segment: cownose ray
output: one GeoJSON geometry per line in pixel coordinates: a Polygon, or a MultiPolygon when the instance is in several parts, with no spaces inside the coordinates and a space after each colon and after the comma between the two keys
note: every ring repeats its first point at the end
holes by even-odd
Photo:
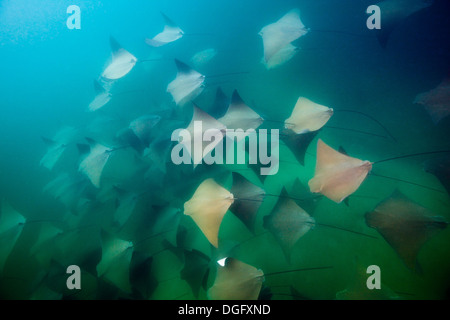
{"type": "Polygon", "coordinates": [[[223,263],[223,266],[217,263],[217,272],[213,286],[208,289],[207,293],[209,300],[257,300],[264,280],[264,275],[263,271],[229,256],[223,263]]]}
{"type": "MultiPolygon", "coordinates": [[[[264,222],[263,224],[264,228],[271,232],[280,244],[287,260],[290,261],[291,250],[300,238],[306,234],[311,229],[315,227],[315,219],[312,217],[304,210],[296,204],[294,200],[286,197],[280,197],[271,213],[264,217],[264,222]]],[[[287,194],[283,188],[282,196],[283,195],[287,194]]]]}
{"type": "MultiPolygon", "coordinates": [[[[284,122],[284,126],[285,130],[283,131],[282,140],[290,149],[301,164],[304,165],[304,159],[307,148],[319,131],[321,129],[326,125],[335,112],[351,113],[360,115],[365,117],[376,123],[385,130],[388,135],[395,141],[395,139],[385,126],[373,117],[365,113],[352,110],[335,110],[332,108],[314,102],[304,97],[299,97],[289,117],[284,122]]],[[[384,136],[373,133],[346,128],[327,126],[327,128],[337,129],[356,132],[357,133],[381,137],[386,138],[384,136]]]]}
{"type": "Polygon", "coordinates": [[[89,103],[88,110],[91,112],[95,111],[103,107],[110,101],[112,96],[110,92],[99,83],[99,81],[95,80],[94,81],[95,98],[89,103]]]}
{"type": "Polygon", "coordinates": [[[425,171],[432,174],[436,176],[436,177],[441,183],[445,188],[448,194],[450,194],[450,156],[443,157],[429,160],[425,164],[425,171]]]}
{"type": "Polygon", "coordinates": [[[102,299],[101,294],[99,294],[99,284],[98,279],[95,274],[86,270],[81,266],[80,267],[81,290],[69,289],[67,285],[68,276],[71,275],[67,273],[68,267],[72,264],[61,263],[55,260],[52,260],[50,266],[46,269],[46,273],[42,280],[38,282],[35,290],[41,291],[43,288],[48,300],[48,295],[53,296],[56,292],[62,300],[85,300],[102,299]]]}
{"type": "Polygon", "coordinates": [[[435,125],[436,125],[442,120],[450,115],[450,77],[442,81],[437,87],[429,91],[420,94],[415,97],[414,103],[423,105],[426,110],[429,114],[431,118],[435,125]]]}
{"type": "Polygon", "coordinates": [[[250,231],[254,232],[256,216],[266,194],[264,190],[246,179],[240,174],[236,172],[232,172],[232,176],[233,180],[230,192],[235,198],[235,200],[229,209],[232,213],[238,217],[250,231]]]}
{"type": "Polygon", "coordinates": [[[384,283],[380,283],[380,288],[374,289],[369,289],[367,285],[368,281],[368,273],[367,265],[364,265],[357,256],[354,258],[354,262],[351,268],[353,269],[351,273],[352,278],[350,279],[348,284],[346,288],[336,293],[336,299],[339,300],[396,300],[400,298],[397,294],[393,291],[384,283]]]}
{"type": "Polygon", "coordinates": [[[217,261],[217,269],[214,283],[207,292],[208,299],[213,300],[261,300],[272,295],[268,292],[267,287],[263,287],[263,282],[269,277],[284,274],[291,273],[329,269],[333,268],[332,266],[318,267],[310,267],[264,273],[263,271],[232,257],[226,257],[217,261]]]}
{"type": "Polygon", "coordinates": [[[177,40],[181,38],[184,34],[184,32],[170,19],[163,13],[161,11],[161,14],[163,17],[165,24],[163,31],[159,33],[151,39],[147,38],[145,41],[147,44],[153,47],[160,47],[177,40]]]}
{"type": "Polygon", "coordinates": [[[198,52],[192,56],[190,60],[195,67],[198,67],[208,63],[210,61],[217,55],[217,51],[213,48],[209,48],[198,52]]]}
{"type": "Polygon", "coordinates": [[[234,90],[232,95],[231,102],[225,115],[218,119],[219,122],[223,124],[229,129],[241,129],[245,131],[249,129],[257,129],[264,121],[262,117],[248,106],[245,103],[239,94],[237,90],[234,90]]]}
{"type": "Polygon", "coordinates": [[[383,48],[386,47],[390,36],[395,29],[409,16],[418,11],[430,6],[432,3],[432,1],[426,0],[385,0],[375,4],[380,8],[381,16],[381,28],[376,30],[378,40],[380,44],[383,48]]]}
{"type": "Polygon", "coordinates": [[[291,151],[297,160],[303,166],[305,162],[305,156],[308,148],[311,143],[315,138],[320,131],[314,131],[302,134],[297,134],[290,130],[283,130],[282,132],[281,139],[284,143],[291,151]]]}
{"type": "Polygon", "coordinates": [[[120,44],[112,37],[110,37],[110,44],[112,51],[112,59],[101,75],[102,78],[106,80],[115,80],[119,79],[123,77],[131,71],[137,62],[137,58],[129,52],[120,46],[120,44]]]}
{"type": "Polygon", "coordinates": [[[52,255],[52,259],[63,265],[77,265],[81,268],[92,274],[96,274],[96,266],[101,258],[101,231],[99,226],[92,222],[92,217],[70,215],[67,224],[68,228],[64,228],[62,233],[53,238],[55,247],[55,254],[52,255]]]}
{"type": "Polygon", "coordinates": [[[167,171],[167,167],[166,169],[167,164],[172,163],[170,159],[171,143],[168,139],[159,139],[152,141],[148,148],[144,149],[143,156],[144,154],[144,159],[148,159],[151,163],[152,167],[156,168],[165,174],[167,171]]]}
{"type": "Polygon", "coordinates": [[[420,267],[417,260],[417,255],[424,244],[439,231],[446,228],[448,224],[442,216],[434,216],[429,210],[414,202],[397,189],[392,195],[378,204],[373,211],[366,213],[365,217],[367,225],[377,230],[396,252],[408,268],[418,271],[420,267]]]}
{"type": "Polygon", "coordinates": [[[149,145],[150,141],[150,137],[152,129],[158,124],[162,117],[158,115],[148,114],[150,115],[144,115],[130,122],[129,127],[138,138],[147,146],[149,145]]]}
{"type": "Polygon", "coordinates": [[[154,114],[148,114],[139,117],[133,120],[129,123],[128,127],[118,132],[118,136],[122,138],[126,142],[140,154],[142,154],[145,149],[149,147],[154,129],[154,127],[161,121],[161,116],[154,114]]]}
{"type": "Polygon", "coordinates": [[[356,191],[364,180],[372,168],[372,162],[362,160],[348,156],[333,149],[327,145],[320,139],[317,141],[317,156],[314,177],[308,183],[311,192],[316,193],[320,193],[337,203],[341,202],[347,197],[356,191]]]}
{"type": "MultiPolygon", "coordinates": [[[[276,140],[272,137],[278,137],[278,133],[269,132],[268,134],[261,134],[261,132],[267,133],[266,129],[261,129],[265,131],[260,131],[259,137],[254,131],[249,134],[246,134],[249,138],[250,141],[258,141],[251,144],[249,149],[246,145],[246,140],[242,139],[238,140],[237,148],[241,148],[248,157],[247,168],[251,169],[259,178],[262,183],[264,183],[266,178],[277,174],[281,162],[279,154],[272,150],[278,150],[279,146],[279,141],[277,138],[276,140]],[[258,160],[257,151],[251,151],[257,149],[251,147],[255,145],[259,146],[262,144],[270,145],[270,148],[267,148],[267,155],[270,156],[270,162],[263,163],[259,158],[258,160]]],[[[238,165],[239,163],[239,155],[238,157],[238,165]]]]}
{"type": "Polygon", "coordinates": [[[306,152],[310,144],[322,127],[326,124],[333,114],[333,109],[316,103],[304,97],[299,97],[289,117],[284,122],[284,129],[281,139],[288,147],[294,155],[300,164],[304,165],[304,160],[306,152]]]}
{"type": "Polygon", "coordinates": [[[43,137],[42,138],[48,149],[46,153],[40,161],[40,165],[43,166],[49,170],[52,170],[68,146],[69,143],[73,141],[77,134],[76,128],[71,127],[64,127],[59,130],[57,134],[51,139],[43,137]]]}
{"type": "Polygon", "coordinates": [[[80,162],[78,170],[87,176],[88,178],[95,187],[100,188],[101,175],[106,164],[112,153],[115,149],[101,144],[91,139],[87,138],[89,144],[89,148],[83,145],[78,145],[81,153],[87,153],[84,159],[80,162]]]}
{"type": "MultiPolygon", "coordinates": [[[[395,139],[385,126],[372,116],[362,112],[354,110],[335,110],[327,106],[321,105],[304,97],[299,97],[289,117],[283,122],[284,128],[281,137],[282,141],[286,144],[300,163],[304,166],[304,159],[306,151],[310,144],[317,134],[328,122],[335,112],[356,114],[367,118],[376,123],[395,141],[395,139]]],[[[385,136],[363,131],[346,128],[328,126],[326,128],[336,129],[385,138],[385,136]]],[[[265,119],[270,122],[281,122],[276,120],[265,119]]]]}
{"type": "Polygon", "coordinates": [[[264,49],[264,56],[263,61],[267,68],[270,69],[280,65],[288,61],[293,56],[297,49],[290,43],[308,33],[308,29],[303,24],[300,19],[298,9],[293,9],[286,14],[276,22],[268,25],[262,28],[259,34],[262,37],[264,49]]]}
{"type": "Polygon", "coordinates": [[[218,184],[211,178],[210,178],[203,181],[198,187],[193,195],[184,205],[184,214],[190,216],[197,225],[208,240],[214,247],[218,248],[219,242],[218,236],[221,223],[225,214],[234,201],[233,194],[218,184]]]}
{"type": "Polygon", "coordinates": [[[116,186],[114,188],[117,192],[117,205],[113,214],[113,218],[115,225],[119,228],[123,227],[130,217],[135,209],[139,198],[139,194],[132,192],[128,192],[116,186]]]}
{"type": "Polygon", "coordinates": [[[37,238],[29,250],[29,254],[35,257],[39,262],[41,266],[48,267],[52,259],[52,256],[54,252],[54,245],[57,240],[59,236],[63,234],[64,230],[54,225],[50,222],[45,221],[39,225],[39,233],[37,238]]]}
{"type": "Polygon", "coordinates": [[[184,63],[176,59],[175,58],[175,62],[177,69],[177,73],[176,77],[173,81],[169,83],[167,87],[167,91],[171,94],[176,104],[182,106],[188,102],[194,99],[202,93],[204,86],[205,76],[201,74],[184,63]]]}
{"type": "Polygon", "coordinates": [[[183,258],[184,262],[183,267],[180,272],[180,278],[188,283],[191,288],[195,298],[199,298],[200,289],[207,290],[207,282],[210,270],[211,258],[200,251],[193,249],[190,250],[186,249],[182,249],[183,253],[183,258]]]}
{"type": "Polygon", "coordinates": [[[59,174],[56,178],[45,185],[43,191],[47,193],[70,209],[76,211],[77,206],[83,201],[88,187],[90,183],[83,178],[85,177],[79,176],[70,175],[66,172],[62,172],[64,173],[59,174]]]}
{"type": "Polygon", "coordinates": [[[132,242],[121,239],[102,231],[102,257],[96,268],[98,276],[106,279],[126,293],[131,293],[131,287],[129,278],[130,266],[134,246],[132,242]]]}
{"type": "MultiPolygon", "coordinates": [[[[194,104],[193,109],[193,116],[187,128],[183,131],[178,131],[178,138],[179,144],[182,149],[178,151],[184,154],[188,154],[193,162],[194,168],[203,161],[204,157],[211,153],[216,146],[223,142],[224,135],[226,128],[224,125],[194,104]],[[211,132],[214,134],[213,141],[205,141],[204,136],[206,132],[211,132]],[[184,134],[188,132],[190,134],[184,134]]],[[[172,154],[175,150],[175,147],[172,151],[172,154]]]]}
{"type": "Polygon", "coordinates": [[[158,286],[158,281],[152,271],[153,260],[152,256],[148,257],[146,253],[138,251],[133,251],[129,271],[129,275],[130,283],[132,290],[132,295],[133,299],[149,299],[158,286]]]}
{"type": "Polygon", "coordinates": [[[5,264],[17,241],[22,232],[24,225],[27,221],[25,217],[16,210],[9,205],[5,200],[0,200],[1,204],[0,221],[0,238],[1,242],[0,251],[0,274],[2,274],[4,270],[5,264]]]}
{"type": "Polygon", "coordinates": [[[268,70],[272,69],[284,64],[294,57],[294,56],[300,49],[290,43],[284,47],[280,49],[277,53],[272,56],[268,62],[265,61],[264,58],[262,59],[263,63],[268,70]]]}
{"type": "Polygon", "coordinates": [[[319,130],[326,124],[333,114],[333,109],[316,103],[304,97],[299,97],[290,116],[285,121],[285,129],[291,130],[297,134],[301,134],[319,130]]]}
{"type": "Polygon", "coordinates": [[[204,110],[207,112],[212,116],[217,119],[223,117],[228,109],[229,103],[230,105],[230,101],[229,99],[223,91],[223,89],[219,86],[218,88],[217,86],[215,97],[213,103],[208,110],[204,110]]]}
{"type": "MultiPolygon", "coordinates": [[[[317,156],[314,176],[308,183],[311,192],[316,193],[320,193],[335,202],[340,203],[357,190],[372,169],[372,165],[390,161],[427,155],[442,154],[450,153],[450,150],[440,150],[414,153],[387,158],[372,162],[351,157],[344,153],[334,150],[319,139],[317,143],[317,156]]],[[[411,184],[439,192],[443,192],[440,190],[404,180],[376,174],[372,175],[411,184]]]]}
{"type": "Polygon", "coordinates": [[[301,207],[296,203],[311,200],[313,197],[299,198],[291,197],[283,186],[278,202],[277,203],[270,214],[264,217],[263,221],[263,225],[278,241],[283,251],[288,262],[290,262],[290,258],[292,249],[297,242],[302,237],[312,229],[316,228],[317,226],[335,229],[348,232],[353,234],[375,239],[377,238],[371,235],[337,226],[319,222],[301,207]]]}
{"type": "Polygon", "coordinates": [[[293,184],[291,189],[290,196],[297,204],[299,206],[312,215],[313,215],[318,204],[323,197],[324,196],[314,194],[310,192],[309,188],[302,183],[299,178],[296,178],[293,184]]]}

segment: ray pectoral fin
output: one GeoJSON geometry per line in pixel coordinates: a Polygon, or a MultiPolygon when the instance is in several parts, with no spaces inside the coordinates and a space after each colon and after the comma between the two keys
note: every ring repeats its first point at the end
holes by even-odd
{"type": "Polygon", "coordinates": [[[149,46],[155,47],[159,47],[164,45],[165,43],[163,42],[148,38],[146,38],[145,41],[149,46]]]}
{"type": "Polygon", "coordinates": [[[209,299],[214,300],[255,300],[258,298],[262,285],[264,273],[260,270],[252,266],[233,258],[226,258],[223,266],[217,265],[217,271],[215,280],[213,286],[208,290],[207,294],[209,299]]]}
{"type": "Polygon", "coordinates": [[[314,177],[309,182],[311,192],[317,192],[317,190],[328,198],[338,203],[342,202],[345,198],[356,191],[364,180],[372,167],[372,163],[368,161],[364,161],[350,157],[339,152],[326,145],[320,138],[317,145],[317,159],[314,177]]]}
{"type": "Polygon", "coordinates": [[[373,211],[366,213],[365,218],[368,226],[376,229],[392,247],[403,261],[407,267],[414,270],[417,264],[417,256],[424,243],[438,231],[446,227],[448,225],[442,217],[436,217],[432,216],[429,210],[415,203],[397,190],[388,198],[379,203],[373,211]]]}
{"type": "Polygon", "coordinates": [[[210,178],[202,182],[197,189],[191,199],[184,204],[184,214],[190,216],[194,221],[208,240],[214,247],[218,248],[218,236],[221,223],[224,216],[228,209],[233,204],[233,195],[210,178]]]}

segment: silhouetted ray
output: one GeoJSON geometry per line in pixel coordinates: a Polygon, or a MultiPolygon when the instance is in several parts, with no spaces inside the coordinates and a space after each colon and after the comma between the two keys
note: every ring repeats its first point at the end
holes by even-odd
{"type": "Polygon", "coordinates": [[[318,202],[324,197],[310,192],[308,188],[297,178],[296,178],[293,185],[290,195],[297,204],[299,206],[312,215],[313,215],[318,203],[318,202]]]}
{"type": "Polygon", "coordinates": [[[301,134],[319,130],[325,125],[333,114],[333,109],[322,105],[317,104],[306,98],[300,97],[297,102],[289,118],[285,120],[285,128],[293,131],[298,134],[301,134]]]}
{"type": "Polygon", "coordinates": [[[222,123],[229,129],[241,129],[245,131],[249,129],[257,129],[263,122],[262,117],[245,104],[236,89],[232,95],[231,103],[227,111],[224,116],[217,120],[222,123]]]}
{"type": "Polygon", "coordinates": [[[286,14],[276,22],[263,27],[259,33],[262,38],[264,47],[264,56],[263,61],[267,69],[270,69],[276,67],[285,63],[292,58],[295,53],[297,48],[290,43],[306,34],[308,31],[300,20],[298,9],[293,9],[286,14]]]}
{"type": "Polygon", "coordinates": [[[116,80],[121,78],[128,74],[135,65],[138,59],[129,52],[121,47],[116,40],[112,37],[110,37],[110,43],[112,50],[112,60],[103,72],[101,77],[106,80],[116,80]]]}
{"type": "Polygon", "coordinates": [[[149,147],[152,138],[152,134],[155,126],[160,122],[161,118],[159,115],[149,114],[151,115],[145,115],[131,121],[129,125],[126,129],[120,131],[117,135],[121,138],[140,154],[142,154],[145,148],[149,147]]]}
{"type": "Polygon", "coordinates": [[[216,91],[215,99],[212,105],[207,111],[210,115],[217,119],[225,115],[226,112],[228,108],[230,102],[228,97],[225,94],[221,88],[222,87],[218,87],[216,91]]]}
{"type": "Polygon", "coordinates": [[[97,275],[106,279],[122,290],[127,293],[131,293],[131,287],[129,279],[130,264],[133,251],[133,242],[123,240],[103,232],[102,237],[102,256],[101,260],[97,266],[97,275]]]}
{"type": "Polygon", "coordinates": [[[446,228],[448,224],[441,216],[433,216],[429,210],[419,205],[412,201],[403,194],[397,190],[388,198],[379,203],[373,211],[365,214],[366,222],[368,226],[376,229],[394,249],[407,267],[414,270],[418,267],[417,260],[417,256],[423,244],[440,230],[446,228]]]}
{"type": "Polygon", "coordinates": [[[153,274],[151,269],[153,258],[144,253],[137,251],[133,251],[129,271],[130,272],[129,277],[131,287],[134,295],[138,295],[137,299],[150,299],[152,294],[155,290],[158,285],[158,282],[156,278],[153,274]]]}
{"type": "Polygon", "coordinates": [[[399,298],[397,294],[395,293],[383,283],[381,283],[381,289],[369,289],[367,285],[368,277],[367,269],[367,265],[364,265],[359,262],[357,256],[355,259],[356,263],[352,268],[351,276],[352,274],[352,279],[350,279],[349,283],[345,289],[336,293],[336,299],[339,300],[395,300],[399,298]]]}
{"type": "Polygon", "coordinates": [[[217,145],[222,142],[226,127],[221,123],[207,113],[202,110],[195,105],[194,105],[192,118],[186,130],[190,133],[189,136],[178,136],[183,140],[179,143],[184,146],[183,152],[187,152],[190,151],[190,156],[194,165],[194,168],[201,163],[204,157],[212,152],[217,145]],[[212,142],[204,141],[203,137],[208,130],[220,130],[220,139],[214,138],[212,142]],[[198,142],[201,142],[202,147],[199,151],[198,142]],[[197,146],[195,143],[196,140],[197,146]]]}
{"type": "Polygon", "coordinates": [[[198,67],[203,65],[210,61],[217,55],[217,51],[213,48],[209,48],[196,53],[195,55],[191,57],[191,61],[195,67],[198,67]]]}
{"type": "Polygon", "coordinates": [[[431,5],[432,2],[428,0],[385,0],[375,4],[380,7],[381,15],[381,29],[376,30],[378,39],[380,44],[383,48],[387,46],[388,41],[391,34],[406,18],[414,13],[431,5]]]}
{"type": "Polygon", "coordinates": [[[281,140],[285,143],[294,155],[299,163],[304,166],[305,155],[308,148],[310,144],[314,139],[319,132],[320,131],[314,131],[302,134],[297,134],[291,130],[284,130],[281,136],[281,140]]]}
{"type": "Polygon", "coordinates": [[[111,99],[111,93],[104,88],[97,80],[94,80],[94,88],[96,95],[93,101],[89,104],[88,109],[90,111],[95,111],[101,108],[107,104],[111,99]]]}
{"type": "Polygon", "coordinates": [[[181,38],[184,34],[184,32],[170,19],[165,15],[161,11],[161,16],[162,14],[165,24],[163,31],[159,33],[151,39],[148,38],[145,40],[148,45],[155,47],[159,47],[175,41],[181,38]]]}
{"type": "Polygon", "coordinates": [[[205,76],[199,73],[184,63],[176,59],[175,58],[175,62],[178,70],[176,78],[168,84],[167,90],[172,96],[176,104],[182,106],[188,102],[196,98],[203,91],[204,87],[205,76]]]}
{"type": "Polygon", "coordinates": [[[43,141],[47,145],[48,149],[45,155],[41,158],[40,164],[49,170],[52,170],[68,146],[69,143],[73,142],[76,136],[77,132],[76,128],[69,127],[65,127],[58,131],[58,133],[51,139],[49,139],[42,137],[43,141]]]}

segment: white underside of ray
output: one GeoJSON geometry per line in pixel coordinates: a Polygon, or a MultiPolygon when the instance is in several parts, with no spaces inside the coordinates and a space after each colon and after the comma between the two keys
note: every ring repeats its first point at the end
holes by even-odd
{"type": "Polygon", "coordinates": [[[201,94],[204,88],[203,85],[205,78],[205,76],[193,70],[188,73],[179,73],[175,79],[168,85],[167,90],[172,96],[174,100],[177,105],[183,105],[191,100],[195,99],[199,95],[201,94]]]}
{"type": "Polygon", "coordinates": [[[294,9],[289,12],[279,20],[276,22],[268,25],[261,29],[260,34],[263,40],[264,50],[264,60],[268,63],[273,56],[277,54],[280,50],[285,49],[288,44],[306,34],[308,30],[303,24],[300,19],[298,10],[294,9]]]}
{"type": "Polygon", "coordinates": [[[122,200],[121,199],[119,207],[115,210],[114,215],[114,221],[121,227],[122,227],[131,215],[135,207],[136,203],[136,195],[134,194],[130,194],[122,200]]]}
{"type": "Polygon", "coordinates": [[[147,43],[152,46],[157,47],[163,46],[164,45],[175,41],[179,39],[183,36],[183,32],[180,28],[166,25],[161,33],[157,34],[156,36],[151,39],[147,39],[147,43]]]}
{"type": "Polygon", "coordinates": [[[137,62],[137,58],[130,53],[124,49],[120,49],[114,54],[111,62],[104,71],[101,76],[105,79],[112,80],[116,80],[121,78],[130,72],[137,62]]]}
{"type": "Polygon", "coordinates": [[[1,204],[2,208],[0,218],[0,275],[2,274],[5,264],[18,239],[22,232],[24,223],[26,222],[26,218],[24,217],[18,212],[3,201],[1,204]]]}
{"type": "Polygon", "coordinates": [[[102,172],[106,163],[110,156],[112,149],[107,147],[100,144],[96,144],[91,150],[88,156],[81,162],[79,166],[79,170],[87,176],[94,186],[98,188],[100,187],[100,180],[102,172]]]}
{"type": "Polygon", "coordinates": [[[77,132],[75,128],[71,127],[63,127],[51,140],[55,142],[49,147],[47,152],[40,161],[40,165],[43,166],[49,170],[52,170],[54,166],[59,159],[66,148],[68,143],[72,141],[75,137],[77,132]]]}
{"type": "Polygon", "coordinates": [[[383,20],[387,22],[387,23],[394,22],[407,17],[415,12],[427,7],[431,5],[431,2],[423,0],[385,0],[376,4],[380,9],[382,13],[382,26],[383,24],[383,20]]]}
{"type": "Polygon", "coordinates": [[[265,66],[269,70],[282,65],[291,60],[298,50],[298,48],[290,43],[284,47],[277,52],[276,52],[267,62],[263,57],[262,62],[265,66]]]}
{"type": "Polygon", "coordinates": [[[125,292],[130,293],[131,291],[131,287],[128,276],[129,272],[129,265],[131,261],[133,250],[133,244],[132,242],[119,239],[112,239],[103,244],[102,251],[102,258],[100,262],[97,266],[97,272],[99,277],[104,277],[110,281],[125,292]]]}
{"type": "Polygon", "coordinates": [[[301,134],[313,131],[317,131],[325,125],[333,114],[333,109],[316,103],[308,99],[303,97],[299,97],[294,108],[290,117],[285,120],[285,128],[292,130],[297,134],[301,134]]]}
{"type": "Polygon", "coordinates": [[[119,239],[112,239],[104,245],[102,252],[102,258],[100,262],[97,266],[97,271],[99,276],[101,276],[108,272],[108,270],[115,260],[128,249],[132,248],[133,244],[132,242],[119,239]]]}
{"type": "Polygon", "coordinates": [[[106,105],[110,100],[111,98],[111,94],[107,92],[105,92],[96,96],[93,101],[89,104],[88,108],[91,112],[99,109],[106,105]]]}

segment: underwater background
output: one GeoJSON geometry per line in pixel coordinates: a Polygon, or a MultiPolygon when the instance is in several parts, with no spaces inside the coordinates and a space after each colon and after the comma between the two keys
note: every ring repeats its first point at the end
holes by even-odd
{"type": "MultiPolygon", "coordinates": [[[[406,154],[449,149],[450,118],[434,123],[423,106],[414,102],[417,95],[435,88],[450,74],[450,22],[447,0],[437,0],[430,6],[407,17],[392,32],[386,47],[381,47],[374,32],[366,27],[366,8],[376,2],[355,0],[239,1],[82,1],[2,0],[0,4],[0,195],[3,215],[6,210],[15,210],[28,220],[19,234],[0,233],[0,254],[4,263],[0,278],[0,298],[8,299],[207,299],[207,290],[213,285],[218,259],[228,255],[261,270],[266,274],[303,268],[330,268],[269,275],[265,277],[260,298],[281,299],[330,299],[343,298],[382,299],[448,299],[450,284],[450,228],[443,229],[423,244],[417,258],[420,268],[413,270],[406,265],[384,238],[366,224],[364,215],[397,190],[438,216],[450,221],[450,201],[448,192],[436,176],[426,171],[424,164],[434,156],[413,157],[374,165],[373,171],[380,175],[402,179],[415,184],[370,175],[345,205],[322,197],[315,205],[314,218],[319,222],[371,235],[376,239],[341,230],[317,226],[302,237],[293,247],[288,260],[276,239],[264,227],[264,219],[277,203],[277,197],[267,197],[259,208],[253,233],[231,212],[226,213],[220,226],[218,250],[212,246],[190,218],[183,214],[183,206],[204,179],[217,176],[216,168],[167,165],[165,171],[127,149],[117,151],[104,168],[99,189],[77,170],[81,159],[76,145],[85,143],[85,137],[107,144],[113,142],[118,132],[139,116],[158,113],[164,120],[160,126],[181,127],[171,116],[179,109],[166,89],[177,73],[174,58],[184,62],[207,76],[204,90],[194,101],[200,108],[212,105],[218,85],[229,98],[235,88],[247,104],[264,118],[285,121],[300,95],[330,108],[353,110],[369,114],[386,127],[395,139],[391,139],[377,123],[357,114],[336,112],[328,124],[348,130],[323,127],[306,152],[304,165],[300,165],[287,145],[280,144],[280,167],[277,174],[263,179],[245,166],[223,166],[219,169],[225,188],[230,188],[230,179],[224,172],[236,171],[271,194],[279,194],[284,186],[294,197],[298,180],[306,187],[314,174],[316,142],[318,137],[337,150],[341,145],[348,154],[359,159],[375,161],[406,154]],[[293,43],[300,48],[290,61],[268,71],[261,62],[264,50],[259,31],[294,8],[299,9],[301,20],[310,32],[293,43]],[[125,77],[113,82],[111,102],[100,110],[88,113],[88,106],[96,94],[92,84],[106,67],[111,56],[110,36],[140,60],[153,59],[135,66],[125,77]],[[70,145],[51,171],[39,164],[48,149],[41,137],[51,138],[64,127],[77,128],[77,140],[70,145]],[[163,30],[162,11],[187,33],[180,39],[162,47],[153,48],[143,41],[163,30]],[[106,254],[105,238],[134,242],[135,246],[110,258],[105,272],[99,272],[99,265],[106,254]],[[377,264],[381,271],[382,291],[366,291],[366,267],[377,264]],[[75,264],[81,267],[82,290],[68,290],[66,267],[75,264]],[[81,30],[71,30],[66,27],[67,7],[73,3],[81,8],[81,30]],[[218,54],[201,66],[194,67],[190,59],[195,53],[213,47],[218,54]],[[76,177],[72,185],[48,184],[60,177],[76,177]],[[115,221],[122,212],[128,217],[119,228],[115,221]],[[210,77],[227,73],[241,74],[210,77]]],[[[264,127],[277,127],[272,122],[264,127]]]]}

